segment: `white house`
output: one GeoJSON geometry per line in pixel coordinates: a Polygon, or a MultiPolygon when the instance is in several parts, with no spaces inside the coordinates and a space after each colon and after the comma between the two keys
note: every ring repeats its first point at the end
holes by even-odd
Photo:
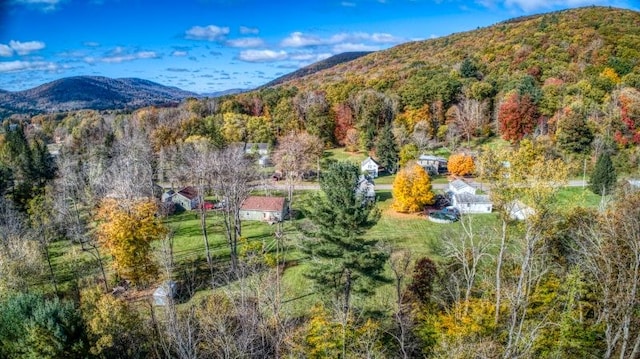
{"type": "Polygon", "coordinates": [[[360,175],[356,189],[356,194],[361,195],[368,201],[371,201],[375,199],[375,185],[371,177],[364,175],[360,175]]]}
{"type": "Polygon", "coordinates": [[[492,203],[490,200],[488,195],[479,195],[463,192],[461,193],[453,194],[452,199],[452,205],[460,211],[460,213],[469,214],[488,213],[492,213],[492,203]]]}
{"type": "Polygon", "coordinates": [[[476,188],[470,185],[467,182],[457,179],[456,180],[449,182],[449,191],[453,193],[454,194],[461,194],[465,193],[475,195],[476,193],[476,188]]]}
{"type": "Polygon", "coordinates": [[[367,157],[361,164],[361,171],[364,173],[369,175],[374,178],[378,177],[378,173],[380,165],[374,160],[370,157],[367,157]]]}

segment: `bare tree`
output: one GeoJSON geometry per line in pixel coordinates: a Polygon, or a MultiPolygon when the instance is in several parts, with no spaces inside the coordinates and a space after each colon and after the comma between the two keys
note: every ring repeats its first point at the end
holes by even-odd
{"type": "Polygon", "coordinates": [[[256,171],[254,163],[251,159],[247,157],[241,147],[236,146],[223,149],[213,153],[212,159],[214,165],[212,174],[214,191],[218,197],[222,200],[223,205],[221,210],[225,229],[225,235],[230,249],[231,263],[232,272],[238,270],[238,242],[242,234],[242,226],[239,214],[242,203],[249,195],[252,189],[252,182],[256,177],[256,171]]]}
{"type": "Polygon", "coordinates": [[[409,275],[412,258],[411,253],[407,250],[399,250],[391,253],[389,263],[393,273],[396,298],[396,309],[394,315],[397,331],[390,334],[398,341],[401,357],[405,359],[412,357],[415,349],[410,338],[413,325],[410,314],[410,306],[407,302],[405,292],[407,277],[409,275]]]}
{"type": "Polygon", "coordinates": [[[471,137],[481,128],[489,122],[489,117],[487,113],[487,109],[488,107],[486,101],[481,101],[465,97],[462,97],[457,104],[453,106],[454,124],[464,135],[467,141],[467,146],[469,146],[471,137]]]}
{"type": "Polygon", "coordinates": [[[294,188],[296,182],[300,181],[305,173],[313,169],[317,164],[323,152],[323,145],[321,140],[317,137],[304,132],[296,133],[292,132],[279,139],[278,144],[274,152],[273,156],[276,167],[283,175],[287,185],[289,202],[292,202],[294,188]]]}

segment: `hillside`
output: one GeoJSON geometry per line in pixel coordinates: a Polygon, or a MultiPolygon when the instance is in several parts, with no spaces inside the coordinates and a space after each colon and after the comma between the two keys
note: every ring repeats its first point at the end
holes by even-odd
{"type": "Polygon", "coordinates": [[[311,75],[323,70],[329,69],[335,66],[349,62],[371,53],[372,52],[347,52],[335,55],[321,61],[317,62],[275,79],[262,86],[262,88],[273,86],[295,80],[306,76],[311,75]]]}
{"type": "Polygon", "coordinates": [[[196,96],[196,94],[173,87],[168,87],[146,80],[131,78],[112,79],[104,77],[80,76],[60,79],[28,90],[13,92],[0,91],[0,114],[56,112],[83,109],[93,109],[97,110],[110,109],[136,108],[153,105],[161,105],[179,102],[188,97],[196,96]]]}
{"type": "Polygon", "coordinates": [[[489,27],[429,40],[406,43],[383,51],[379,51],[342,64],[285,82],[281,86],[295,86],[302,90],[331,90],[348,84],[356,90],[366,88],[401,93],[411,86],[413,81],[423,77],[449,76],[451,72],[459,70],[462,61],[467,57],[477,68],[476,78],[492,85],[496,91],[506,90],[525,75],[532,75],[541,85],[546,79],[557,78],[568,84],[595,77],[606,67],[612,67],[620,77],[638,71],[640,63],[640,13],[628,10],[600,7],[588,7],[508,20],[489,27]]]}

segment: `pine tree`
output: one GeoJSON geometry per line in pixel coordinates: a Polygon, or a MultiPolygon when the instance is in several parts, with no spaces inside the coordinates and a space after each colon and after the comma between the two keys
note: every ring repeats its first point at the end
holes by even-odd
{"type": "Polygon", "coordinates": [[[609,153],[603,152],[598,158],[593,172],[590,179],[590,187],[593,192],[600,195],[609,194],[613,188],[616,182],[616,173],[609,153]]]}
{"type": "Polygon", "coordinates": [[[584,153],[588,151],[594,136],[591,130],[587,125],[585,117],[575,110],[570,108],[563,109],[562,116],[558,123],[556,133],[556,140],[559,148],[568,153],[584,153]]]}
{"type": "Polygon", "coordinates": [[[390,125],[385,126],[385,127],[380,135],[376,152],[379,162],[389,173],[395,173],[397,169],[399,158],[397,145],[396,145],[393,133],[390,125]]]}
{"type": "Polygon", "coordinates": [[[332,294],[342,303],[345,316],[350,312],[352,292],[368,293],[382,277],[383,268],[388,256],[376,247],[377,241],[363,238],[365,232],[376,223],[380,215],[374,203],[365,200],[357,190],[360,171],[356,165],[345,162],[337,162],[330,165],[329,169],[323,173],[320,179],[321,194],[315,194],[306,205],[305,215],[313,224],[312,229],[305,231],[310,238],[305,242],[305,251],[314,259],[314,268],[306,276],[313,280],[321,291],[332,294]]]}

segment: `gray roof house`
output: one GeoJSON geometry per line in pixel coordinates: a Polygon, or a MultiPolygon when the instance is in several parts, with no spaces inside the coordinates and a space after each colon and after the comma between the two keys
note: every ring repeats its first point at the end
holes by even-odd
{"type": "Polygon", "coordinates": [[[374,178],[378,177],[378,174],[380,165],[374,160],[370,157],[368,157],[363,161],[361,163],[361,172],[369,175],[374,178]]]}
{"type": "Polygon", "coordinates": [[[373,180],[371,177],[364,175],[360,175],[356,189],[356,194],[361,195],[368,201],[371,201],[375,199],[375,185],[373,180]]]}
{"type": "Polygon", "coordinates": [[[467,182],[457,179],[456,180],[449,182],[449,191],[453,193],[454,194],[459,194],[466,193],[475,195],[476,191],[476,188],[470,185],[467,182]]]}
{"type": "Polygon", "coordinates": [[[452,205],[460,211],[460,213],[468,214],[487,213],[492,213],[492,203],[490,200],[488,195],[479,195],[463,192],[452,195],[452,205]]]}
{"type": "Polygon", "coordinates": [[[445,158],[432,155],[420,155],[416,162],[427,171],[427,173],[435,175],[436,174],[441,174],[447,172],[447,166],[448,162],[445,158]]]}

